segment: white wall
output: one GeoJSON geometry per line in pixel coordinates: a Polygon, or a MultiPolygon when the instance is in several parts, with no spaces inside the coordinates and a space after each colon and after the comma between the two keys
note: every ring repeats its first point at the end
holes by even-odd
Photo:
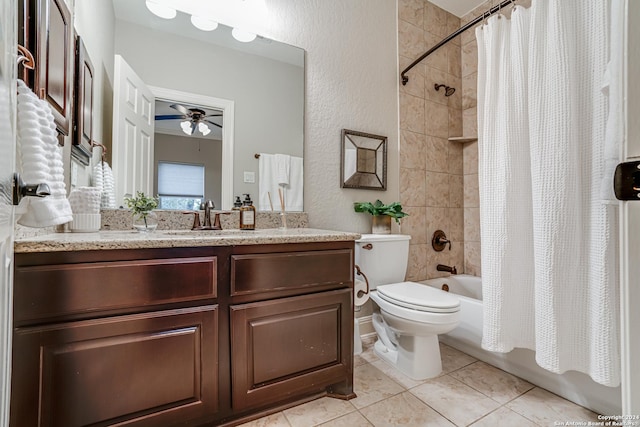
{"type": "Polygon", "coordinates": [[[374,201],[377,197],[387,203],[399,200],[398,153],[398,95],[397,2],[388,0],[309,0],[305,1],[283,0],[265,0],[268,12],[258,33],[273,39],[301,47],[306,51],[305,153],[305,183],[304,204],[312,227],[361,232],[370,232],[370,215],[354,213],[352,205],[354,201],[374,201]],[[388,136],[388,188],[386,192],[347,189],[340,189],[340,131],[344,128],[388,136]]]}
{"type": "MultiPolygon", "coordinates": [[[[109,149],[111,145],[112,123],[112,114],[114,51],[114,39],[115,17],[111,0],[96,0],[89,2],[85,0],[75,1],[74,24],[77,32],[81,37],[86,48],[91,62],[94,67],[93,116],[93,137],[97,142],[106,144],[109,149]]],[[[89,168],[85,168],[78,164],[78,185],[89,185],[89,168]]],[[[100,150],[95,150],[96,155],[100,150]]]]}
{"type": "Polygon", "coordinates": [[[234,194],[251,193],[254,200],[258,198],[258,184],[243,184],[243,171],[258,172],[258,162],[254,156],[255,152],[280,153],[303,157],[303,144],[304,76],[299,67],[259,56],[252,55],[168,33],[157,32],[145,27],[117,20],[115,49],[148,85],[231,100],[235,102],[234,180],[233,184],[234,194]]]}
{"type": "Polygon", "coordinates": [[[157,186],[158,166],[158,161],[166,161],[179,163],[196,164],[200,164],[205,166],[205,199],[211,199],[218,209],[221,205],[221,176],[222,142],[218,140],[155,133],[154,142],[154,190],[153,194],[158,194],[157,186]]]}

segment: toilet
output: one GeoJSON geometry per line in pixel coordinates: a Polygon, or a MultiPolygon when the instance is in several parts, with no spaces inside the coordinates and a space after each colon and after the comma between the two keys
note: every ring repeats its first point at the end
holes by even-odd
{"type": "Polygon", "coordinates": [[[356,242],[355,253],[355,262],[368,279],[370,288],[370,297],[380,309],[374,312],[372,319],[378,338],[373,351],[382,359],[412,379],[419,380],[435,377],[441,373],[442,367],[438,336],[451,331],[460,323],[460,300],[447,292],[422,284],[404,281],[407,267],[410,235],[393,235],[365,234],[356,242]]]}

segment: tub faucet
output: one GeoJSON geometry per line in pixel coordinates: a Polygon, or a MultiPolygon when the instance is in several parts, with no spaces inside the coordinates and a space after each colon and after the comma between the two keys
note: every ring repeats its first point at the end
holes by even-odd
{"type": "Polygon", "coordinates": [[[437,271],[441,271],[448,272],[454,275],[458,274],[457,273],[457,270],[455,266],[449,266],[441,264],[438,264],[437,267],[437,271]]]}

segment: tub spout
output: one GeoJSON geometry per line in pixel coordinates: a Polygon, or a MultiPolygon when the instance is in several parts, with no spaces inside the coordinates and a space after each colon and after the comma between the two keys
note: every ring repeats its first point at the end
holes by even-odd
{"type": "Polygon", "coordinates": [[[457,274],[457,270],[455,266],[449,266],[441,264],[438,264],[437,267],[437,271],[441,271],[448,272],[454,275],[457,274]]]}

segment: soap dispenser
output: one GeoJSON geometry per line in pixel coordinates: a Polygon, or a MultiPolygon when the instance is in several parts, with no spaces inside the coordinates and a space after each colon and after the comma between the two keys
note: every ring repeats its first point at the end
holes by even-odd
{"type": "Polygon", "coordinates": [[[240,230],[255,230],[255,214],[256,210],[252,203],[252,201],[249,194],[245,194],[245,198],[242,206],[240,209],[240,230]]]}
{"type": "Polygon", "coordinates": [[[240,210],[240,209],[242,206],[243,205],[241,200],[240,197],[241,196],[236,196],[232,210],[240,210]]]}

